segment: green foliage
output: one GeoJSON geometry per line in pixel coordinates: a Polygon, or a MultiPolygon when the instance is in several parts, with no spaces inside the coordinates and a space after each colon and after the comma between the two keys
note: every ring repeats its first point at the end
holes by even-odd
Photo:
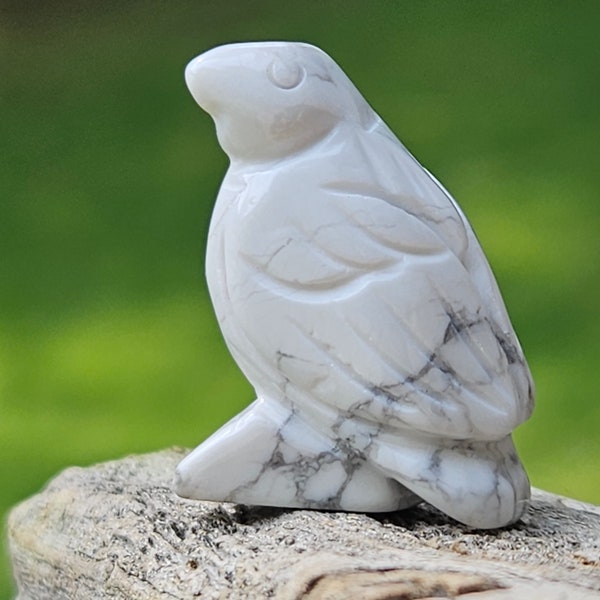
{"type": "MultiPolygon", "coordinates": [[[[298,39],[320,45],[336,58],[381,115],[411,149],[453,192],[472,221],[494,269],[537,381],[538,401],[534,418],[517,432],[517,443],[534,485],[599,504],[600,409],[592,377],[600,351],[599,302],[598,107],[597,4],[430,2],[191,2],[165,3],[155,0],[142,3],[4,3],[0,31],[2,118],[0,176],[0,511],[38,490],[48,478],[67,465],[85,464],[172,445],[194,446],[254,397],[226,351],[208,301],[202,270],[207,224],[226,161],[217,145],[211,121],[195,105],[184,87],[182,73],[187,60],[211,46],[232,41],[263,39],[298,39]]],[[[8,572],[0,573],[0,595],[9,595],[8,572]]]]}

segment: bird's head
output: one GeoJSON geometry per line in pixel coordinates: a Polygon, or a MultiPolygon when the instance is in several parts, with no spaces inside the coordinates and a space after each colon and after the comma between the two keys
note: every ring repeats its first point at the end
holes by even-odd
{"type": "Polygon", "coordinates": [[[220,145],[232,159],[259,162],[279,159],[304,149],[326,136],[341,120],[355,122],[358,126],[369,127],[377,117],[345,74],[329,56],[316,47],[302,43],[278,42],[232,44],[218,47],[204,53],[191,61],[185,71],[186,82],[196,102],[214,118],[220,145]]]}

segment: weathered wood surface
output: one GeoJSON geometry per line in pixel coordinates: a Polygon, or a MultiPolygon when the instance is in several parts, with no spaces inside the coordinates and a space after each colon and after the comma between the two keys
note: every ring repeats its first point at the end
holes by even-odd
{"type": "Polygon", "coordinates": [[[463,598],[475,600],[508,599],[579,600],[600,598],[600,508],[535,490],[531,507],[519,525],[493,532],[474,531],[455,523],[426,505],[393,514],[374,515],[259,508],[183,500],[172,493],[170,486],[173,470],[183,451],[170,450],[154,454],[132,457],[87,468],[72,468],[63,472],[40,493],[12,510],[8,525],[9,545],[20,600],[96,600],[105,598],[134,600],[271,598],[295,600],[463,598]]]}

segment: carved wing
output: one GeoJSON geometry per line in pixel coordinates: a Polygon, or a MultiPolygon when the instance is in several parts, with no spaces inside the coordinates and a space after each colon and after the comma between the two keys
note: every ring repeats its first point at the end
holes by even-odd
{"type": "MultiPolygon", "coordinates": [[[[374,166],[353,149],[352,157],[370,168],[354,181],[334,172],[310,194],[304,205],[270,202],[255,216],[265,231],[251,252],[242,252],[254,290],[245,305],[250,323],[246,331],[265,361],[277,355],[277,370],[285,376],[286,393],[300,403],[317,400],[335,407],[344,414],[371,422],[455,438],[494,439],[506,435],[529,415],[531,388],[529,372],[486,261],[470,227],[449,196],[401,146],[384,141],[388,159],[374,166]]],[[[307,184],[300,169],[297,185],[307,184]]]]}

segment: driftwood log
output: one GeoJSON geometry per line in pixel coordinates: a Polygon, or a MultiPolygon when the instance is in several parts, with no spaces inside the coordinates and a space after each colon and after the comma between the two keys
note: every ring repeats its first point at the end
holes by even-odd
{"type": "Polygon", "coordinates": [[[184,451],[170,450],[148,455],[136,456],[87,468],[69,468],[53,480],[41,493],[13,509],[8,524],[9,547],[20,600],[96,600],[106,598],[135,600],[272,598],[294,600],[466,598],[470,600],[511,599],[574,600],[600,598],[600,508],[535,490],[530,508],[520,524],[497,531],[475,531],[453,522],[426,504],[401,512],[375,515],[264,508],[182,500],[170,488],[173,471],[184,451]]]}

